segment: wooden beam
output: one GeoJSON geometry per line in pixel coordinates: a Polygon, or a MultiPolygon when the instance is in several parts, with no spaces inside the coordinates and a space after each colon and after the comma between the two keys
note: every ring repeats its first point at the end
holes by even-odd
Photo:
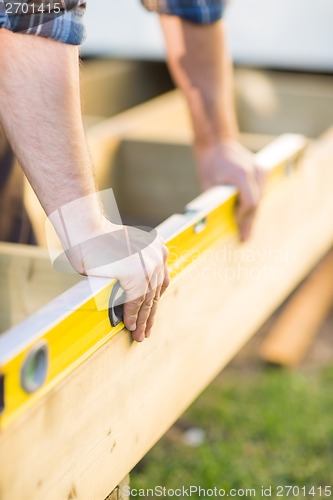
{"type": "MultiPolygon", "coordinates": [[[[161,120],[158,127],[149,126],[135,130],[125,135],[117,152],[112,180],[112,186],[124,221],[151,226],[156,226],[173,214],[182,211],[184,205],[200,194],[200,187],[198,182],[189,129],[186,137],[186,128],[183,122],[183,135],[173,128],[171,123],[165,123],[161,120]]],[[[241,142],[254,151],[261,149],[274,139],[270,136],[266,136],[251,134],[241,134],[241,142]]],[[[174,115],[177,122],[184,118],[185,111],[178,110],[174,115]]],[[[179,98],[178,94],[174,94],[173,106],[175,106],[179,98]]]]}
{"type": "Polygon", "coordinates": [[[0,500],[20,500],[25,497],[37,500],[67,500],[73,490],[79,500],[103,499],[117,486],[126,473],[135,465],[250,337],[263,323],[328,250],[333,243],[333,199],[331,195],[333,148],[333,132],[328,137],[313,145],[305,158],[301,169],[276,185],[265,199],[259,212],[252,240],[241,248],[235,240],[217,240],[214,251],[204,252],[174,280],[161,301],[151,339],[140,345],[132,342],[125,330],[112,339],[10,428],[0,436],[0,500]]]}
{"type": "Polygon", "coordinates": [[[130,483],[130,477],[128,474],[115,489],[105,500],[125,500],[129,498],[129,495],[126,494],[127,488],[125,487],[129,487],[130,483]]]}
{"type": "Polygon", "coordinates": [[[289,72],[269,71],[262,69],[240,68],[235,71],[235,90],[238,115],[241,130],[267,134],[280,134],[285,131],[304,134],[308,137],[316,138],[332,125],[333,85],[333,75],[294,73],[289,72]]]}
{"type": "Polygon", "coordinates": [[[21,321],[41,307],[75,284],[81,279],[79,275],[75,274],[65,274],[56,271],[52,268],[47,250],[36,247],[5,243],[0,243],[0,281],[1,285],[0,290],[0,333],[21,321]]]}
{"type": "Polygon", "coordinates": [[[325,319],[333,306],[333,249],[329,253],[309,276],[286,305],[281,314],[273,325],[268,335],[265,339],[260,350],[261,356],[266,362],[287,366],[297,366],[302,360],[325,319]]]}
{"type": "Polygon", "coordinates": [[[80,74],[81,92],[83,111],[84,115],[97,116],[101,119],[109,118],[113,116],[152,98],[164,92],[171,90],[174,86],[164,63],[135,61],[105,58],[85,60],[80,68],[80,74]]]}

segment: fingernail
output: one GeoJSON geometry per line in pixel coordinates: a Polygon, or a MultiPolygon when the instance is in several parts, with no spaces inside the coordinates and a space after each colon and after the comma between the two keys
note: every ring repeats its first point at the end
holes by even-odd
{"type": "Polygon", "coordinates": [[[145,340],[145,336],[144,333],[140,335],[139,340],[141,342],[145,340]]]}
{"type": "Polygon", "coordinates": [[[133,324],[129,327],[130,332],[131,331],[135,331],[136,329],[136,323],[135,323],[133,324]]]}

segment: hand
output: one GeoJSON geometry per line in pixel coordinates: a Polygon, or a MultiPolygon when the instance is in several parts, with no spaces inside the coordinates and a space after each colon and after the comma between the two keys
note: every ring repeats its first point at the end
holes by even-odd
{"type": "Polygon", "coordinates": [[[134,227],[114,224],[103,217],[96,228],[84,234],[71,233],[71,241],[77,241],[75,245],[64,245],[66,255],[72,266],[78,273],[88,276],[104,277],[118,279],[126,294],[124,306],[124,323],[127,329],[131,331],[134,339],[139,342],[143,341],[145,337],[149,337],[153,324],[158,302],[168,285],[170,280],[166,261],[167,261],[168,250],[154,230],[148,232],[134,227]]]}
{"type": "Polygon", "coordinates": [[[240,232],[241,241],[245,241],[249,238],[256,211],[262,196],[264,176],[261,170],[255,162],[255,158],[253,154],[236,141],[222,141],[213,145],[205,146],[195,146],[195,153],[198,165],[198,171],[199,181],[203,190],[207,190],[209,188],[216,185],[234,185],[239,191],[238,203],[236,216],[240,232]]]}

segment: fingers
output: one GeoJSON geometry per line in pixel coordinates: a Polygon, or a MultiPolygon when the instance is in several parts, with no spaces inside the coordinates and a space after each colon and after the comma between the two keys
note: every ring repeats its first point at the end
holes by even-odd
{"type": "Polygon", "coordinates": [[[261,168],[257,165],[255,165],[254,172],[256,182],[259,189],[260,197],[261,197],[263,193],[266,180],[266,174],[263,170],[262,168],[261,168]]]}
{"type": "MultiPolygon", "coordinates": [[[[137,325],[138,315],[142,305],[145,299],[146,295],[144,295],[136,299],[124,303],[124,318],[123,320],[126,328],[133,333],[133,336],[133,338],[138,336],[134,334],[137,329],[137,325]]],[[[134,339],[137,340],[137,338],[134,339]]]]}
{"type": "Polygon", "coordinates": [[[164,284],[164,268],[160,272],[161,277],[153,277],[153,280],[149,283],[147,292],[141,304],[141,306],[137,313],[136,328],[132,333],[133,339],[141,343],[145,338],[149,336],[153,324],[158,302],[160,298],[162,285],[158,284],[163,280],[164,284]]]}
{"type": "Polygon", "coordinates": [[[148,293],[144,302],[139,312],[138,318],[137,329],[133,334],[133,338],[139,341],[143,341],[144,339],[149,337],[154,321],[157,309],[158,302],[160,298],[160,286],[158,289],[153,292],[148,293]]]}
{"type": "Polygon", "coordinates": [[[159,285],[161,285],[160,291],[160,295],[162,295],[170,284],[170,276],[168,267],[167,262],[169,252],[166,246],[163,243],[162,253],[163,261],[163,265],[162,272],[159,278],[160,278],[159,285]]]}
{"type": "Polygon", "coordinates": [[[138,342],[142,342],[145,338],[146,334],[146,328],[147,322],[151,314],[154,303],[156,292],[156,290],[147,293],[143,300],[140,308],[137,314],[136,329],[132,333],[132,338],[138,342]]]}
{"type": "Polygon", "coordinates": [[[156,291],[155,297],[154,297],[152,306],[148,317],[146,321],[145,328],[145,337],[147,338],[150,336],[156,313],[159,300],[161,296],[161,290],[162,286],[160,286],[156,291]]]}
{"type": "Polygon", "coordinates": [[[198,164],[198,170],[199,178],[202,188],[205,189],[215,185],[233,185],[239,190],[238,207],[236,215],[240,233],[241,240],[246,240],[249,236],[257,208],[262,194],[264,178],[261,171],[257,166],[255,162],[255,158],[253,154],[236,141],[221,141],[213,145],[196,147],[195,151],[198,164]]]}
{"type": "Polygon", "coordinates": [[[249,238],[256,213],[262,194],[264,178],[259,168],[256,167],[250,172],[243,171],[238,184],[239,192],[238,207],[236,216],[239,227],[241,240],[245,241],[249,238]]]}
{"type": "Polygon", "coordinates": [[[247,213],[241,217],[238,217],[238,222],[240,234],[240,238],[242,242],[244,242],[248,240],[251,234],[251,232],[256,212],[255,210],[252,211],[247,213]]]}
{"type": "Polygon", "coordinates": [[[244,241],[249,237],[254,219],[258,201],[257,192],[255,185],[248,179],[244,179],[242,183],[239,186],[239,193],[238,206],[236,214],[237,221],[239,226],[240,236],[241,240],[244,241]]]}
{"type": "Polygon", "coordinates": [[[135,341],[141,342],[150,335],[157,309],[158,302],[162,294],[168,286],[170,281],[169,272],[167,266],[167,259],[168,251],[162,243],[147,255],[143,263],[146,279],[146,292],[141,297],[131,300],[124,304],[124,325],[132,332],[132,336],[135,341]],[[155,259],[152,258],[155,253],[155,259]]]}
{"type": "Polygon", "coordinates": [[[160,284],[156,290],[156,292],[151,310],[148,318],[146,324],[146,328],[145,335],[147,339],[150,335],[151,331],[154,321],[157,309],[158,302],[161,296],[169,285],[170,281],[170,276],[166,261],[163,269],[162,269],[160,278],[159,282],[160,284]]]}
{"type": "Polygon", "coordinates": [[[161,285],[161,290],[160,295],[162,295],[165,291],[169,285],[170,283],[170,276],[168,267],[166,262],[165,264],[164,267],[164,276],[163,281],[161,285]]]}

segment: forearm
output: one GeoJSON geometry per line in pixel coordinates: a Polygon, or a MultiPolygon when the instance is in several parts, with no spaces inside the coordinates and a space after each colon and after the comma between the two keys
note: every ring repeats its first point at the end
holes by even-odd
{"type": "Polygon", "coordinates": [[[168,272],[166,264],[167,250],[159,238],[150,239],[140,252],[140,260],[133,249],[133,258],[129,259],[129,251],[138,242],[147,241],[145,232],[133,228],[134,236],[130,238],[130,228],[116,226],[105,218],[98,199],[82,124],[80,104],[78,52],[75,47],[33,36],[13,34],[0,29],[0,120],[19,161],[55,228],[74,269],[83,274],[118,279],[126,294],[126,302],[124,306],[124,322],[127,328],[132,331],[134,339],[141,341],[150,334],[156,310],[156,304],[169,282],[168,272]]]}
{"type": "Polygon", "coordinates": [[[176,84],[183,92],[187,100],[193,124],[195,144],[206,146],[220,141],[238,140],[238,130],[234,104],[232,74],[232,66],[227,47],[225,29],[223,21],[204,26],[193,24],[176,17],[166,16],[161,16],[161,22],[167,45],[167,57],[169,67],[176,84]]]}
{"type": "MultiPolygon", "coordinates": [[[[80,104],[78,50],[76,47],[37,37],[14,33],[0,29],[0,119],[9,141],[22,167],[45,210],[48,215],[57,209],[74,200],[79,199],[95,192],[95,187],[82,124],[80,104]]],[[[98,217],[99,207],[97,202],[91,208],[90,217],[98,217]]]]}
{"type": "Polygon", "coordinates": [[[205,190],[216,185],[232,184],[239,189],[238,205],[236,214],[242,239],[248,238],[256,209],[262,192],[262,176],[256,165],[254,156],[238,143],[238,131],[233,92],[232,66],[227,47],[224,21],[206,25],[192,24],[176,17],[160,16],[167,45],[167,55],[169,67],[177,85],[183,92],[186,98],[192,119],[194,135],[194,149],[200,186],[205,190]]]}

